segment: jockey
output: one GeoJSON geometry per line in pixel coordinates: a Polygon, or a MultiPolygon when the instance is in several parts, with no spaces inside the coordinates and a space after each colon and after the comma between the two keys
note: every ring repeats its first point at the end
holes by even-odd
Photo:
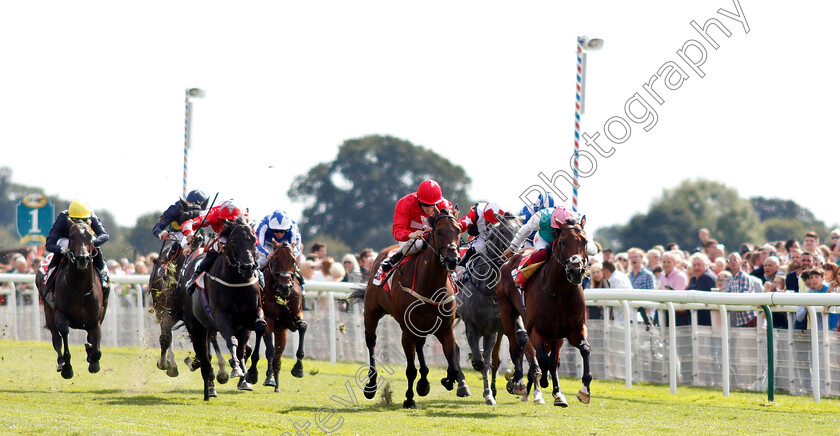
{"type": "MultiPolygon", "coordinates": [[[[192,242],[194,235],[194,231],[198,230],[198,226],[205,227],[209,225],[218,236],[225,227],[227,221],[232,221],[245,218],[243,211],[233,200],[225,200],[218,206],[211,208],[206,216],[197,216],[182,223],[181,227],[181,231],[186,238],[188,242],[192,242]]],[[[209,267],[216,259],[223,248],[226,241],[225,237],[219,239],[206,249],[206,255],[202,261],[197,265],[195,273],[191,279],[187,282],[187,289],[191,295],[194,290],[195,279],[209,267]]]]}
{"type": "Polygon", "coordinates": [[[562,206],[554,208],[544,208],[533,215],[520,229],[508,248],[503,255],[508,258],[512,256],[514,252],[519,250],[525,239],[531,232],[536,232],[534,239],[534,251],[522,267],[513,269],[511,273],[514,278],[514,282],[520,291],[524,290],[527,279],[524,274],[519,274],[520,270],[530,265],[547,260],[550,245],[556,237],[559,226],[556,220],[565,223],[567,218],[572,218],[576,221],[580,221],[580,214],[562,206]]]}
{"type": "Polygon", "coordinates": [[[169,207],[160,217],[158,222],[153,229],[153,234],[160,239],[165,239],[171,235],[179,242],[182,248],[187,246],[187,242],[185,237],[181,231],[181,223],[201,215],[201,210],[207,206],[208,198],[201,190],[192,190],[185,198],[181,198],[169,207]]]}
{"type": "Polygon", "coordinates": [[[382,261],[373,280],[374,285],[381,286],[389,271],[401,261],[405,256],[417,253],[424,248],[424,228],[428,223],[428,217],[438,210],[452,210],[452,204],[442,196],[441,186],[435,180],[426,180],[420,183],[417,192],[406,195],[397,202],[394,213],[394,220],[392,228],[393,235],[399,243],[401,249],[389,258],[382,261]]]}
{"type": "MultiPolygon", "coordinates": [[[[528,222],[534,214],[545,208],[555,208],[555,202],[550,193],[546,193],[545,199],[542,194],[539,194],[537,201],[530,205],[523,206],[520,212],[519,216],[523,217],[523,222],[528,222]]],[[[534,238],[537,232],[531,232],[525,240],[525,246],[530,247],[534,246],[534,238]]]]}
{"type": "MultiPolygon", "coordinates": [[[[68,218],[73,221],[83,220],[90,226],[94,233],[95,237],[93,245],[97,248],[109,240],[109,236],[98,218],[85,203],[75,199],[70,204],[68,210],[62,211],[54,222],[47,238],[45,247],[47,251],[54,253],[47,270],[46,292],[50,292],[54,279],[53,268],[59,265],[64,253],[68,251],[70,226],[68,224],[68,218]]],[[[108,273],[101,250],[96,249],[93,258],[93,265],[98,271],[102,282],[103,294],[107,295],[110,286],[108,273]]]]}
{"type": "Polygon", "coordinates": [[[496,214],[501,215],[505,213],[497,203],[479,202],[472,206],[469,212],[459,219],[458,222],[462,232],[467,232],[470,237],[469,242],[470,247],[461,260],[460,266],[465,266],[471,257],[475,255],[484,253],[486,241],[486,236],[489,224],[498,223],[496,214]]]}
{"type": "Polygon", "coordinates": [[[267,265],[270,254],[274,251],[275,247],[283,243],[288,243],[293,245],[293,253],[296,259],[299,256],[302,245],[302,241],[298,226],[295,221],[290,218],[285,211],[277,210],[263,218],[257,228],[257,252],[258,258],[257,260],[259,269],[263,269],[267,265]]]}

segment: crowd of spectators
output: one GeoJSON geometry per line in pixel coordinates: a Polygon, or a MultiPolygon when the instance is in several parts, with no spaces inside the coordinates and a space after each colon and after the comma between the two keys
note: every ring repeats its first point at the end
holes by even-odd
{"type": "MultiPolygon", "coordinates": [[[[734,293],[773,292],[809,292],[813,293],[840,292],[840,277],[837,272],[840,259],[840,229],[832,231],[830,245],[821,245],[816,232],[806,232],[801,244],[796,239],[768,242],[758,247],[745,242],[736,250],[729,250],[710,236],[708,229],[701,229],[698,234],[700,245],[690,253],[680,248],[677,244],[657,245],[645,251],[635,247],[615,254],[608,247],[594,256],[589,266],[589,276],[584,283],[585,288],[607,288],[716,291],[734,293]]],[[[734,327],[755,327],[764,315],[751,310],[730,312],[730,325],[734,327]]],[[[668,324],[667,314],[650,309],[640,309],[637,321],[668,324]]],[[[802,307],[795,313],[793,329],[807,329],[811,322],[806,309],[802,307]]],[[[698,325],[712,325],[717,312],[698,311],[698,325]]],[[[788,317],[783,313],[774,313],[772,323],[775,328],[788,328],[788,317]]],[[[676,310],[675,325],[690,325],[690,312],[676,310]]],[[[601,308],[589,307],[588,316],[593,319],[603,318],[601,308]]],[[[838,314],[829,314],[829,329],[838,329],[838,314]]],[[[616,313],[612,319],[621,320],[622,314],[616,313]]],[[[821,327],[822,315],[816,321],[821,327]]]]}

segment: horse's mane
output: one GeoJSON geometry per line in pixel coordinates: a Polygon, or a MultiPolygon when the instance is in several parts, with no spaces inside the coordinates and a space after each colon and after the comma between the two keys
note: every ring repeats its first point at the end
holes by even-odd
{"type": "Polygon", "coordinates": [[[229,237],[234,228],[243,226],[250,227],[246,221],[242,218],[237,218],[234,220],[225,220],[225,225],[223,229],[220,233],[220,236],[225,237],[229,237]]]}

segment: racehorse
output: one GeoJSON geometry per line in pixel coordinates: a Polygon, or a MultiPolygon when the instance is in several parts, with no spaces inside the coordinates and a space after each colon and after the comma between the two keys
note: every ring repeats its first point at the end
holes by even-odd
{"type": "Polygon", "coordinates": [[[526,389],[522,379],[522,348],[529,340],[536,350],[538,363],[543,372],[538,381],[543,388],[549,384],[544,377],[550,373],[553,385],[554,406],[568,407],[560,387],[557,371],[563,339],[567,339],[572,346],[578,348],[583,359],[582,386],[576,396],[582,403],[589,403],[591,375],[589,364],[590,346],[587,340],[587,331],[585,323],[585,303],[583,290],[580,284],[584,276],[588,257],[586,251],[587,239],[583,228],[587,220],[584,216],[578,225],[572,218],[561,224],[558,219],[559,234],[550,247],[550,259],[530,279],[526,286],[524,308],[520,292],[515,287],[509,271],[519,264],[521,254],[513,257],[501,268],[502,279],[497,287],[497,291],[505,333],[509,340],[511,356],[515,365],[513,391],[520,396],[526,389]],[[515,319],[523,316],[525,330],[516,330],[515,319]]]}
{"type": "MultiPolygon", "coordinates": [[[[178,369],[172,347],[172,332],[177,322],[184,320],[184,308],[185,290],[183,286],[178,286],[178,277],[188,259],[179,243],[173,239],[174,243],[167,245],[162,251],[150,273],[149,288],[155,314],[161,329],[159,340],[161,349],[161,354],[157,364],[158,369],[165,370],[169,377],[178,377],[178,369]]],[[[225,361],[222,355],[215,334],[211,340],[216,353],[219,369],[217,379],[222,385],[230,379],[226,369],[225,361]]],[[[204,241],[203,235],[199,234],[190,245],[193,260],[200,261],[201,250],[204,241]]],[[[185,361],[191,371],[199,368],[198,364],[188,357],[185,361]]]]}
{"type": "MultiPolygon", "coordinates": [[[[304,340],[307,324],[302,318],[302,295],[300,285],[295,278],[296,264],[293,252],[294,245],[283,243],[278,246],[269,257],[265,273],[265,287],[262,292],[262,302],[266,323],[266,332],[263,338],[266,349],[265,356],[268,363],[264,385],[274,387],[276,392],[280,391],[277,377],[281,364],[281,357],[286,345],[287,331],[299,331],[299,341],[296,356],[297,360],[291,371],[292,376],[299,378],[303,377],[304,340]]],[[[246,375],[246,380],[250,383],[256,383],[258,375],[257,370],[260,344],[258,340],[251,356],[251,365],[246,375]]]]}
{"type": "MultiPolygon", "coordinates": [[[[46,296],[44,307],[46,326],[51,331],[53,345],[58,355],[57,362],[57,369],[66,380],[74,377],[68,343],[69,328],[87,330],[87,341],[85,345],[89,373],[97,373],[100,369],[101,353],[100,349],[101,331],[100,327],[107,307],[107,295],[103,295],[103,290],[99,275],[92,263],[95,248],[93,244],[94,234],[89,225],[81,220],[74,222],[68,218],[68,227],[70,227],[68,249],[64,258],[55,272],[53,302],[49,302],[46,296]]],[[[40,268],[36,276],[36,284],[42,296],[46,295],[49,290],[43,289],[43,274],[40,268]]]]}
{"type": "MultiPolygon", "coordinates": [[[[352,302],[364,301],[364,319],[366,344],[369,352],[370,368],[364,394],[366,398],[373,399],[378,388],[375,357],[376,331],[380,319],[386,314],[393,316],[402,328],[402,343],[407,362],[406,374],[408,385],[403,408],[415,409],[414,392],[414,383],[417,373],[414,361],[416,352],[420,367],[420,378],[417,384],[417,395],[424,396],[429,393],[430,387],[427,377],[429,370],[426,364],[423,349],[427,336],[432,333],[440,342],[448,363],[447,376],[440,381],[447,390],[452,390],[456,381],[458,382],[457,396],[470,396],[469,389],[464,381],[459,364],[459,350],[454,337],[453,326],[456,307],[453,288],[449,275],[455,270],[458,260],[458,244],[460,232],[456,217],[447,211],[434,213],[429,219],[431,230],[425,238],[427,248],[395,269],[390,281],[393,285],[390,291],[374,284],[371,277],[366,288],[353,291],[348,300],[352,302]]],[[[397,245],[380,252],[371,270],[375,272],[379,265],[397,245]]]]}
{"type": "MultiPolygon", "coordinates": [[[[466,336],[471,352],[471,362],[475,370],[482,373],[485,404],[496,406],[496,376],[500,363],[499,353],[503,331],[503,326],[496,294],[496,286],[499,280],[499,268],[505,262],[502,254],[509,245],[521,224],[518,217],[506,213],[496,216],[498,224],[491,224],[488,233],[484,253],[473,257],[466,265],[466,272],[459,281],[461,288],[458,294],[457,316],[464,322],[466,336]]],[[[535,404],[544,404],[539,385],[535,385],[534,400],[535,404]]],[[[533,346],[525,351],[530,357],[534,356],[533,346]]],[[[533,380],[533,370],[529,377],[529,390],[533,380]]],[[[522,401],[528,401],[527,393],[522,396],[522,401]]],[[[532,370],[537,365],[531,365],[532,370]]]]}
{"type": "MultiPolygon", "coordinates": [[[[190,295],[186,295],[184,306],[184,321],[190,334],[196,356],[200,362],[202,375],[204,382],[204,401],[208,400],[210,395],[210,385],[213,376],[208,347],[210,340],[217,332],[222,335],[232,356],[230,361],[231,369],[230,377],[240,377],[238,388],[242,390],[252,390],[251,385],[244,379],[245,353],[250,331],[256,331],[257,341],[261,340],[265,326],[254,322],[258,319],[260,307],[260,291],[256,272],[257,266],[255,253],[256,237],[250,226],[243,221],[237,220],[226,225],[218,238],[226,238],[227,242],[222,251],[213,264],[209,266],[205,274],[204,289],[197,289],[190,295]]],[[[189,274],[184,274],[180,286],[184,285],[189,274]]]]}

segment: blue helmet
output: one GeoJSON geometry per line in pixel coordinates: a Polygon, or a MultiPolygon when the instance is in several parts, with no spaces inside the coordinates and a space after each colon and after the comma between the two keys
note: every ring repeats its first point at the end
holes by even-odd
{"type": "Polygon", "coordinates": [[[280,231],[278,230],[286,231],[290,230],[292,226],[292,220],[283,211],[275,210],[272,214],[269,220],[268,225],[269,229],[273,231],[280,231]]]}
{"type": "Polygon", "coordinates": [[[539,194],[538,199],[531,205],[524,206],[520,212],[520,215],[525,217],[526,221],[534,214],[538,212],[543,209],[556,207],[554,199],[549,192],[546,192],[546,196],[544,198],[542,194],[539,194]]]}
{"type": "Polygon", "coordinates": [[[191,190],[188,194],[185,200],[188,203],[196,205],[200,205],[202,208],[206,207],[208,201],[208,197],[203,191],[199,190],[191,190]]]}

